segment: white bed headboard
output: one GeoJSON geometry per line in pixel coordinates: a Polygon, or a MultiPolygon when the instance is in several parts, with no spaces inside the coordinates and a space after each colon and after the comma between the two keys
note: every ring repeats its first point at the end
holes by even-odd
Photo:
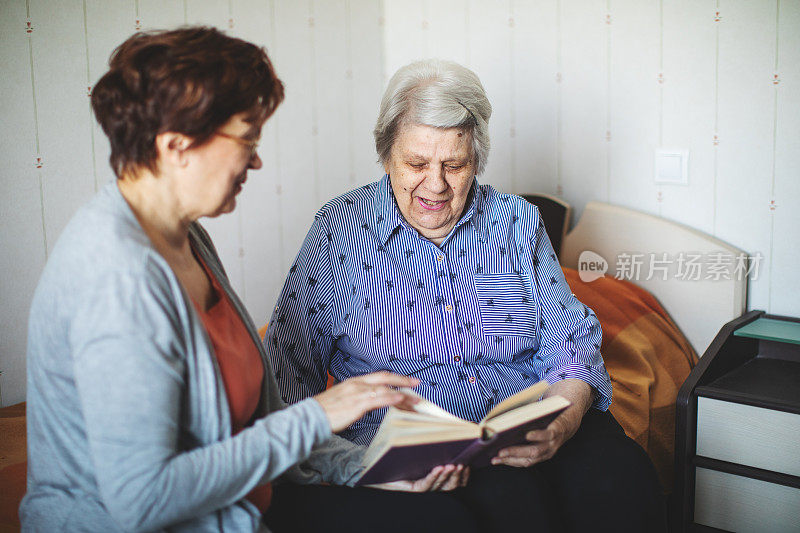
{"type": "Polygon", "coordinates": [[[744,252],[702,232],[681,224],[630,209],[599,202],[590,202],[586,206],[577,225],[565,238],[561,250],[561,265],[579,270],[579,259],[583,251],[593,251],[608,262],[607,276],[614,276],[618,274],[653,294],[666,310],[698,353],[702,355],[721,327],[729,321],[743,314],[746,308],[747,275],[736,275],[737,258],[746,257],[744,252]],[[679,273],[679,259],[682,253],[685,267],[691,258],[701,263],[700,280],[694,280],[696,271],[685,268],[679,273]],[[635,254],[641,262],[639,277],[629,278],[635,254]],[[646,279],[650,273],[651,257],[656,259],[655,265],[664,269],[655,270],[651,279],[646,279]],[[724,279],[724,274],[717,275],[715,268],[728,272],[730,279],[724,279]],[[730,258],[727,269],[710,265],[720,265],[730,258]]]}

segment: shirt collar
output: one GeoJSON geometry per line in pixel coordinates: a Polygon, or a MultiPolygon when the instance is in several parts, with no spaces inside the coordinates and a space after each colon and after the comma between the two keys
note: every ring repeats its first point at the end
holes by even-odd
{"type": "Polygon", "coordinates": [[[378,184],[375,197],[375,210],[377,234],[382,245],[385,245],[389,238],[396,231],[398,227],[405,223],[397,206],[392,192],[388,174],[385,174],[378,184]]]}
{"type": "MultiPolygon", "coordinates": [[[[396,203],[391,187],[388,174],[385,174],[378,184],[375,199],[375,210],[377,234],[382,245],[386,244],[389,239],[401,226],[413,230],[403,218],[396,203]]],[[[471,195],[472,199],[469,208],[457,223],[444,242],[462,225],[468,221],[472,224],[480,238],[485,238],[484,234],[487,228],[485,211],[486,199],[484,190],[475,178],[472,185],[471,195]]]]}

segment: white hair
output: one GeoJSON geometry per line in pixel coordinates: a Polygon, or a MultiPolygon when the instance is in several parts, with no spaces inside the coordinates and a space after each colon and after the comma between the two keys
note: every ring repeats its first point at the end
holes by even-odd
{"type": "Polygon", "coordinates": [[[406,124],[416,124],[440,128],[463,128],[471,134],[476,175],[480,175],[485,169],[490,147],[488,124],[492,109],[479,78],[475,73],[463,66],[451,61],[429,59],[414,62],[400,68],[391,78],[382,99],[379,114],[374,131],[376,149],[382,163],[386,165],[389,161],[392,147],[402,126],[406,124]]]}

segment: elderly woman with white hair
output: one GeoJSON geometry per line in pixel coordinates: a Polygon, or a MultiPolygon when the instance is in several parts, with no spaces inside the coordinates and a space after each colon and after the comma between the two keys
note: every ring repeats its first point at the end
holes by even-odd
{"type": "MultiPolygon", "coordinates": [[[[420,379],[416,392],[460,417],[477,422],[498,402],[542,379],[552,384],[546,395],[560,394],[573,405],[544,429],[527,433],[527,441],[500,451],[490,467],[474,471],[466,487],[434,497],[461,500],[482,530],[516,529],[571,530],[657,531],[664,528],[664,511],[654,470],[644,451],[626,436],[607,409],[611,401],[611,383],[600,353],[602,331],[594,313],[571,294],[536,207],[519,197],[479,184],[476,178],[485,170],[489,149],[488,123],[492,109],[477,75],[453,62],[426,60],[404,66],[391,79],[382,100],[374,133],[376,148],[386,173],[381,179],[332,200],[320,209],[286,280],[264,341],[285,400],[292,403],[325,390],[328,373],[337,381],[382,369],[420,379]]],[[[371,442],[386,410],[368,413],[340,434],[359,445],[371,442]]],[[[292,509],[292,497],[307,504],[306,494],[287,493],[280,509],[292,509]]],[[[418,495],[407,495],[410,513],[418,495]]]]}

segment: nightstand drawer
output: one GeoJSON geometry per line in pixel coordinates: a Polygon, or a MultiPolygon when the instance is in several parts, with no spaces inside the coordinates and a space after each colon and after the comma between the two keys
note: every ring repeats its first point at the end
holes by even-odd
{"type": "Polygon", "coordinates": [[[800,415],[703,397],[698,397],[696,455],[800,477],[800,415]]]}
{"type": "Polygon", "coordinates": [[[742,532],[800,532],[800,522],[797,517],[800,512],[800,489],[697,467],[696,474],[694,523],[729,531],[742,532]]]}

